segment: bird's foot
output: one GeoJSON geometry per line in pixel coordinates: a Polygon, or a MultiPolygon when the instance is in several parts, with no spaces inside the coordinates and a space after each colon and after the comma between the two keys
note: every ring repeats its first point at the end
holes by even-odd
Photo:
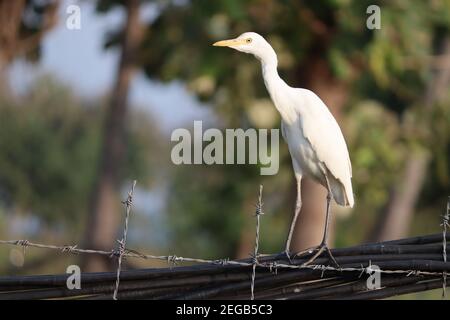
{"type": "Polygon", "coordinates": [[[285,250],[276,256],[279,257],[281,259],[286,260],[284,259],[288,260],[289,263],[292,264],[292,259],[293,255],[294,257],[296,256],[292,254],[294,253],[292,253],[287,249],[285,250]]]}
{"type": "Polygon", "coordinates": [[[315,246],[317,247],[312,247],[298,252],[294,254],[294,258],[300,257],[298,258],[300,258],[304,256],[305,255],[310,255],[316,251],[318,251],[320,247],[321,246],[315,246]]]}
{"type": "Polygon", "coordinates": [[[323,243],[319,245],[319,246],[307,249],[296,254],[295,255],[294,257],[298,257],[303,255],[306,254],[311,254],[316,251],[316,253],[308,260],[304,263],[303,262],[302,266],[307,266],[314,262],[323,252],[326,252],[329,258],[329,259],[336,268],[341,268],[332,254],[326,243],[323,243]]]}

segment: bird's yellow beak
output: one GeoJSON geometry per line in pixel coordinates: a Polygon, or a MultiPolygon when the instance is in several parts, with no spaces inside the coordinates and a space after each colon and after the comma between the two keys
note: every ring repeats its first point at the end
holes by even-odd
{"type": "Polygon", "coordinates": [[[214,43],[213,46],[227,47],[231,47],[240,45],[245,44],[245,39],[228,39],[230,40],[225,40],[219,41],[214,43]]]}

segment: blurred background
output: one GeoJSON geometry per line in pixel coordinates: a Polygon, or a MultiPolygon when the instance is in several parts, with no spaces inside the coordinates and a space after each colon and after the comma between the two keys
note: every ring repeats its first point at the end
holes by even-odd
{"type": "MultiPolygon", "coordinates": [[[[350,149],[356,205],[353,209],[334,207],[333,242],[336,247],[438,232],[450,190],[450,0],[394,0],[386,1],[342,0],[303,1],[248,0],[100,1],[0,0],[0,239],[26,239],[38,242],[111,250],[121,236],[124,214],[122,203],[134,179],[138,180],[127,246],[147,253],[180,255],[207,258],[246,258],[252,250],[254,239],[254,209],[260,184],[264,185],[264,215],[261,228],[261,252],[282,252],[295,203],[295,184],[287,145],[280,141],[280,172],[273,176],[261,176],[257,165],[173,165],[170,158],[172,129],[182,127],[192,130],[194,120],[204,120],[204,126],[222,128],[279,128],[280,119],[264,87],[259,62],[251,56],[210,46],[215,41],[235,37],[246,31],[255,31],[265,36],[278,53],[280,74],[288,84],[313,90],[323,99],[340,124],[350,149]],[[366,25],[368,5],[377,4],[381,10],[381,28],[370,30],[366,25]]],[[[81,263],[83,271],[109,270],[114,267],[109,259],[93,256],[76,256],[38,250],[1,246],[0,251],[0,274],[64,273],[68,264],[81,263]]],[[[296,228],[293,249],[299,250],[319,243],[322,235],[325,205],[325,189],[307,180],[303,184],[304,206],[296,228]]],[[[158,262],[126,260],[127,268],[159,266],[158,262]]]]}

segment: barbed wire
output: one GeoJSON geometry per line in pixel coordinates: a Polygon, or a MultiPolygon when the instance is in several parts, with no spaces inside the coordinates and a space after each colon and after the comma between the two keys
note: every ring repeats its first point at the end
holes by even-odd
{"type": "MultiPolygon", "coordinates": [[[[422,276],[443,277],[443,297],[445,297],[445,291],[447,284],[447,269],[438,272],[432,271],[418,270],[413,268],[389,270],[391,269],[373,269],[372,261],[369,258],[367,266],[360,265],[360,267],[337,267],[329,265],[319,264],[303,265],[303,263],[280,263],[277,255],[263,254],[259,254],[260,222],[260,218],[263,214],[262,207],[263,206],[262,197],[263,186],[261,185],[259,191],[258,202],[256,206],[256,228],[254,252],[250,256],[250,261],[240,260],[231,260],[227,258],[215,259],[210,259],[186,257],[171,255],[161,255],[145,254],[133,249],[126,248],[126,241],[133,197],[134,188],[137,185],[135,180],[130,191],[129,191],[127,199],[123,202],[126,207],[126,212],[124,230],[122,239],[118,241],[119,245],[119,249],[113,249],[109,251],[88,249],[79,248],[77,244],[73,245],[60,245],[37,243],[26,240],[0,240],[0,245],[10,245],[23,247],[24,252],[29,247],[44,249],[55,250],[65,254],[96,254],[118,259],[118,264],[115,289],[113,295],[113,299],[117,299],[119,289],[121,269],[121,263],[123,258],[128,258],[165,261],[172,266],[178,263],[192,263],[225,266],[252,267],[251,285],[250,285],[252,301],[255,296],[254,291],[255,287],[256,267],[267,269],[271,273],[278,274],[278,269],[305,270],[310,270],[321,271],[321,279],[326,271],[342,273],[348,272],[355,273],[359,273],[359,279],[364,274],[370,274],[377,272],[390,275],[422,276]],[[258,259],[258,257],[269,258],[273,260],[268,262],[258,259]]],[[[450,196],[449,198],[446,214],[443,215],[442,254],[445,268],[447,263],[446,247],[447,245],[446,233],[449,226],[450,208],[450,196]]],[[[395,241],[388,241],[387,244],[391,243],[395,243],[395,241]]],[[[302,259],[302,256],[298,256],[297,259],[302,259]]],[[[381,250],[385,246],[381,244],[381,250]]]]}
{"type": "MultiPolygon", "coordinates": [[[[195,263],[217,265],[230,266],[253,267],[254,263],[236,260],[231,260],[227,258],[219,259],[210,259],[185,257],[174,255],[161,255],[143,254],[136,250],[124,248],[124,257],[148,260],[155,260],[166,261],[170,263],[195,263]]],[[[107,251],[77,248],[77,245],[70,246],[66,245],[61,246],[48,244],[36,243],[25,240],[0,240],[0,244],[56,250],[62,253],[83,254],[97,254],[111,257],[119,257],[116,250],[107,251]]],[[[271,262],[267,263],[258,261],[257,266],[262,268],[266,268],[273,273],[278,269],[305,269],[326,271],[349,272],[372,272],[371,266],[363,267],[340,267],[340,268],[318,264],[306,265],[288,264],[276,262],[271,262]]],[[[393,274],[419,275],[442,276],[442,272],[425,271],[410,269],[404,270],[379,270],[380,273],[393,274]]],[[[270,254],[259,254],[260,257],[273,256],[270,254]]]]}
{"type": "Polygon", "coordinates": [[[118,240],[119,246],[119,252],[118,263],[116,283],[114,292],[113,296],[113,300],[117,300],[117,295],[119,288],[122,259],[125,252],[126,243],[128,230],[128,223],[131,211],[134,190],[137,182],[138,181],[134,180],[130,191],[129,191],[127,199],[122,203],[125,205],[126,209],[125,223],[124,228],[122,240],[118,240]]]}

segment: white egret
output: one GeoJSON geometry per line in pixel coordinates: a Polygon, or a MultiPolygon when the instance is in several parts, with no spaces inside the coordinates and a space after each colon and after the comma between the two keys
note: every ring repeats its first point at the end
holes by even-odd
{"type": "Polygon", "coordinates": [[[326,212],[326,220],[321,244],[315,248],[307,251],[318,250],[311,259],[304,264],[308,264],[315,260],[322,252],[326,251],[334,263],[336,263],[327,245],[328,231],[330,216],[330,205],[332,197],[340,206],[354,206],[354,200],[351,179],[353,174],[347,146],[339,126],[324,102],[313,92],[307,89],[291,87],[280,78],[277,69],[277,55],[269,43],[259,34],[252,32],[247,32],[234,39],[219,41],[212,45],[216,46],[227,47],[243,52],[252,54],[261,61],[263,77],[267,89],[282,119],[281,124],[282,136],[287,143],[291,157],[297,184],[297,197],[295,210],[286,243],[285,252],[290,259],[290,244],[295,225],[301,208],[301,180],[303,176],[307,176],[324,186],[328,190],[326,212]]]}

